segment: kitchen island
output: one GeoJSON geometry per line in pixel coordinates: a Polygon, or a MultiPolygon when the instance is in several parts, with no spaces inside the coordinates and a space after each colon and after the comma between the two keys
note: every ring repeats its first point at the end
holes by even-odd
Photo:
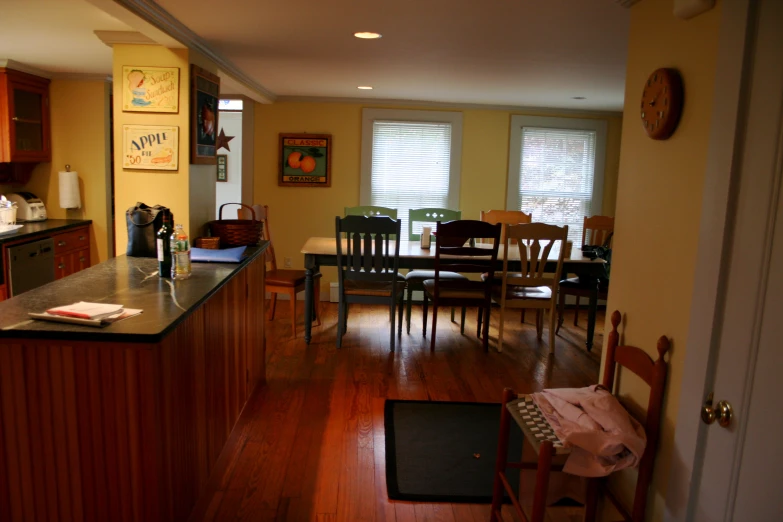
{"type": "Polygon", "coordinates": [[[249,249],[248,257],[239,264],[194,264],[191,279],[174,282],[158,277],[156,259],[118,257],[0,303],[0,520],[166,521],[185,520],[198,499],[240,413],[252,391],[264,383],[264,252],[266,244],[249,249]],[[143,313],[103,328],[30,320],[27,314],[78,301],[113,303],[143,309],[143,313]]]}

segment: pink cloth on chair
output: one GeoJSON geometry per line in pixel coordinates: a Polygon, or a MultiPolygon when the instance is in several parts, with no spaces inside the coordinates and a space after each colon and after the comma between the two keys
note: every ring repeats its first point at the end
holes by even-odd
{"type": "Polygon", "coordinates": [[[584,388],[547,389],[542,392],[532,394],[533,398],[561,441],[572,450],[562,470],[567,473],[585,477],[596,477],[605,476],[615,471],[637,465],[643,454],[646,443],[646,435],[643,426],[631,416],[613,395],[599,384],[584,388]]]}

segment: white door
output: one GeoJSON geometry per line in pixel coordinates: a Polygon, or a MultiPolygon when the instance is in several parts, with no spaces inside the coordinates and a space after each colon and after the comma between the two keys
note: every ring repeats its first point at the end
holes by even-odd
{"type": "Polygon", "coordinates": [[[733,417],[728,427],[722,427],[716,422],[700,430],[697,461],[702,468],[695,473],[688,505],[687,520],[754,522],[783,521],[783,412],[778,410],[783,396],[783,193],[780,186],[783,173],[783,31],[783,0],[759,0],[755,14],[756,26],[753,59],[749,61],[747,121],[741,154],[739,184],[732,190],[738,195],[730,233],[725,285],[718,294],[723,300],[722,312],[715,320],[721,326],[716,349],[714,381],[705,391],[714,391],[714,402],[726,400],[733,407],[733,417]]]}

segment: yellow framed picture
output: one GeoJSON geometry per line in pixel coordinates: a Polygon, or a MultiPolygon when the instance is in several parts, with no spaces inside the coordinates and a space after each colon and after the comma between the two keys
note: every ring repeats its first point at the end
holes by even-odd
{"type": "Polygon", "coordinates": [[[129,125],[123,125],[123,168],[128,169],[178,171],[178,133],[179,127],[173,126],[129,125]]]}
{"type": "Polygon", "coordinates": [[[180,81],[179,68],[170,67],[123,66],[122,84],[123,88],[123,111],[132,112],[179,113],[179,88],[180,81]]]}

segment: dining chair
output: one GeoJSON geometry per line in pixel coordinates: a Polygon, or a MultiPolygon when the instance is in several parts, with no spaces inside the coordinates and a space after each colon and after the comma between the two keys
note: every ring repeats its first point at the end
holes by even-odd
{"type": "MultiPolygon", "coordinates": [[[[483,349],[488,352],[488,339],[489,315],[491,304],[491,284],[497,259],[501,229],[501,224],[494,225],[476,220],[457,220],[445,223],[438,222],[435,261],[434,279],[424,280],[423,327],[423,335],[426,337],[428,305],[428,300],[432,300],[433,308],[431,343],[431,351],[435,350],[437,319],[437,314],[439,306],[478,306],[484,313],[485,323],[483,335],[483,349]],[[446,272],[489,274],[489,279],[485,281],[478,280],[441,278],[441,273],[446,272]],[[475,238],[493,238],[493,245],[473,246],[475,238]]],[[[479,323],[477,335],[482,336],[479,323]]]]}
{"type": "Polygon", "coordinates": [[[493,285],[492,294],[493,300],[500,305],[498,341],[498,351],[502,351],[504,325],[504,317],[506,309],[535,309],[537,337],[541,340],[543,328],[543,311],[548,310],[550,315],[549,328],[549,346],[550,354],[554,354],[555,342],[556,300],[568,231],[567,225],[562,227],[541,223],[531,223],[519,225],[505,225],[505,235],[503,257],[503,268],[500,285],[493,285]],[[556,243],[558,255],[555,271],[547,274],[545,270],[551,252],[556,243]],[[518,252],[520,262],[521,272],[508,272],[508,258],[518,252]]]}
{"type": "Polygon", "coordinates": [[[347,328],[348,304],[355,303],[388,304],[390,308],[390,350],[394,352],[395,340],[395,310],[399,312],[398,335],[401,337],[403,300],[406,278],[398,273],[400,241],[390,241],[390,237],[400,237],[401,222],[386,216],[367,217],[363,216],[347,216],[343,218],[337,216],[335,222],[339,292],[339,305],[337,343],[339,349],[342,344],[342,338],[347,328]]]}
{"type": "MultiPolygon", "coordinates": [[[[502,522],[501,508],[505,491],[511,498],[513,508],[521,519],[533,522],[544,521],[549,481],[551,471],[562,472],[562,463],[571,450],[558,439],[556,431],[548,422],[529,395],[519,395],[507,387],[503,394],[500,421],[500,430],[494,477],[490,522],[502,522]],[[524,516],[515,490],[510,486],[505,469],[536,470],[531,518],[524,516]],[[512,419],[523,432],[523,442],[531,445],[537,455],[537,462],[507,462],[509,438],[512,419]]],[[[612,330],[609,334],[602,386],[616,395],[617,372],[627,370],[641,379],[649,388],[646,415],[634,415],[632,410],[626,409],[644,428],[646,436],[646,445],[638,466],[638,473],[631,511],[627,510],[608,486],[605,477],[587,479],[584,521],[595,521],[597,514],[598,497],[602,492],[627,522],[643,522],[656,458],[668,365],[664,358],[670,347],[670,340],[662,335],[657,342],[658,359],[654,361],[643,349],[632,346],[619,345],[619,334],[617,329],[622,317],[618,310],[611,315],[612,330]]]]}
{"type": "MultiPolygon", "coordinates": [[[[271,230],[269,220],[269,210],[267,205],[252,205],[256,220],[262,222],[262,233],[263,239],[269,242],[265,255],[266,270],[265,277],[265,290],[270,293],[270,304],[268,314],[268,320],[273,320],[275,315],[277,297],[279,293],[289,295],[292,333],[296,338],[296,294],[305,290],[305,270],[278,269],[275,256],[274,245],[271,238],[271,230]]],[[[317,325],[321,325],[319,312],[320,300],[320,272],[313,275],[314,297],[314,315],[317,325]]],[[[253,219],[253,213],[248,209],[243,207],[238,210],[238,219],[253,219]]]]}
{"type": "MultiPolygon", "coordinates": [[[[582,247],[591,245],[595,246],[600,245],[610,246],[614,227],[614,218],[607,216],[584,217],[582,236],[582,247]]],[[[580,301],[580,297],[590,298],[591,290],[587,283],[578,277],[564,279],[560,282],[559,313],[557,332],[562,327],[566,296],[570,295],[575,296],[574,320],[573,325],[578,326],[578,320],[580,301]]],[[[608,279],[599,279],[598,284],[598,298],[604,300],[608,299],[608,279]]]]}
{"type": "MultiPolygon", "coordinates": [[[[461,211],[440,208],[409,209],[408,232],[408,241],[418,241],[422,238],[420,232],[414,232],[418,227],[414,224],[425,223],[435,224],[440,221],[446,222],[461,219],[461,211]]],[[[407,333],[410,334],[410,324],[412,304],[412,295],[414,291],[423,291],[423,281],[434,278],[434,270],[411,270],[406,276],[407,298],[407,308],[406,313],[407,333]]],[[[453,272],[441,272],[440,277],[444,279],[468,279],[463,275],[453,272]]],[[[461,317],[461,333],[464,333],[465,316],[466,310],[463,306],[461,317]]],[[[432,235],[432,241],[437,242],[437,235],[432,235]]],[[[453,307],[451,319],[454,320],[454,310],[453,307]]]]}
{"type": "Polygon", "coordinates": [[[356,206],[352,207],[344,207],[344,216],[365,216],[369,217],[378,216],[387,216],[395,220],[397,219],[397,209],[379,206],[356,206]]]}

